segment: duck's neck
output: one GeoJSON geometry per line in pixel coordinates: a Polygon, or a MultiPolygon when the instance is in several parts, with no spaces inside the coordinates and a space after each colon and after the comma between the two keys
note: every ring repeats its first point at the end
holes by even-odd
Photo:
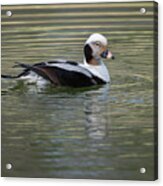
{"type": "Polygon", "coordinates": [[[83,60],[85,65],[98,66],[103,64],[102,60],[100,59],[102,58],[94,58],[94,57],[89,60],[90,61],[86,60],[86,59],[84,56],[84,60],[83,60]]]}
{"type": "Polygon", "coordinates": [[[86,59],[84,57],[84,67],[87,69],[93,74],[101,79],[106,82],[110,82],[110,77],[109,72],[107,68],[101,59],[99,64],[98,62],[98,65],[94,65],[94,64],[87,63],[86,59]]]}

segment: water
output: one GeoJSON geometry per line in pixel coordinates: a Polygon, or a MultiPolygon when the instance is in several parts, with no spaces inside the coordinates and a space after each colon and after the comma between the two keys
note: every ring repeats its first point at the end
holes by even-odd
{"type": "Polygon", "coordinates": [[[110,72],[112,84],[86,89],[54,88],[39,89],[33,85],[25,85],[20,82],[2,80],[2,175],[16,177],[43,177],[74,178],[109,179],[126,179],[153,180],[155,176],[154,150],[155,146],[154,137],[154,89],[154,83],[153,79],[154,65],[153,50],[154,46],[153,37],[153,2],[138,3],[115,3],[81,4],[52,5],[2,6],[2,72],[5,74],[17,74],[20,70],[12,67],[16,61],[29,63],[32,64],[36,62],[50,60],[58,58],[69,59],[82,62],[83,52],[83,45],[87,37],[94,32],[98,32],[105,35],[109,40],[109,47],[116,56],[116,61],[112,61],[106,62],[110,72]],[[6,17],[5,12],[10,9],[14,15],[11,17],[6,17]],[[147,8],[147,13],[143,15],[139,12],[141,7],[147,8]],[[6,163],[11,163],[14,167],[10,170],[5,169],[6,163]],[[142,174],[139,172],[142,167],[146,168],[146,173],[142,174]]]}

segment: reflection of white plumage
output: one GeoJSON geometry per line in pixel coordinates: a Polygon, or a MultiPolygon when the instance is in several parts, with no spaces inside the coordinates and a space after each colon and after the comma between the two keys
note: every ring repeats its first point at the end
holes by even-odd
{"type": "Polygon", "coordinates": [[[85,44],[84,47],[84,64],[80,64],[76,62],[72,61],[61,60],[57,60],[45,62],[37,63],[33,65],[30,65],[22,63],[17,63],[17,65],[16,66],[24,68],[24,71],[20,74],[16,76],[4,75],[1,76],[4,78],[12,78],[28,80],[29,82],[38,83],[42,82],[43,83],[51,83],[57,86],[83,87],[100,84],[105,84],[109,82],[110,82],[110,78],[109,73],[106,67],[102,61],[101,58],[105,58],[109,59],[110,58],[114,59],[114,57],[110,51],[107,48],[108,43],[106,38],[103,35],[99,34],[92,34],[88,39],[85,44]]]}
{"type": "Polygon", "coordinates": [[[84,110],[86,122],[85,124],[86,128],[86,132],[89,138],[98,140],[106,137],[108,133],[109,123],[110,125],[109,110],[109,103],[108,105],[109,97],[109,85],[107,84],[95,90],[92,90],[85,93],[86,98],[84,101],[84,110]]]}

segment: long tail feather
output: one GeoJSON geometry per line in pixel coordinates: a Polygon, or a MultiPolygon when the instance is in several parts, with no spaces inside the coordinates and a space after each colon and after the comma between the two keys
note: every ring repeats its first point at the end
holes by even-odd
{"type": "Polygon", "coordinates": [[[5,75],[4,76],[2,73],[1,78],[8,79],[15,79],[19,77],[17,76],[5,75]]]}
{"type": "Polygon", "coordinates": [[[14,66],[13,67],[13,68],[20,67],[27,69],[30,69],[32,66],[31,65],[18,62],[16,62],[14,66]]]}
{"type": "Polygon", "coordinates": [[[19,73],[19,74],[14,76],[12,75],[7,75],[5,74],[6,75],[2,74],[1,77],[1,78],[8,79],[12,79],[21,78],[19,77],[24,76],[28,74],[31,68],[31,66],[26,64],[20,63],[17,62],[16,65],[13,66],[13,68],[17,67],[21,67],[24,68],[23,72],[19,73]]]}

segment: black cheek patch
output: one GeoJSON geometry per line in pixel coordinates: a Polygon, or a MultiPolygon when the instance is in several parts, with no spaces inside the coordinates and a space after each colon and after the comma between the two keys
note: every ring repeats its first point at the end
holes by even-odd
{"type": "Polygon", "coordinates": [[[92,53],[93,52],[91,47],[87,44],[86,44],[84,48],[84,52],[86,59],[87,63],[89,63],[89,61],[93,58],[92,53]]]}

